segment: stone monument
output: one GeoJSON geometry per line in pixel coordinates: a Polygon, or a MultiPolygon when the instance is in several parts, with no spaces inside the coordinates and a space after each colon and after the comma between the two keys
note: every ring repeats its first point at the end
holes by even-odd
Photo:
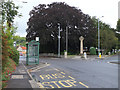
{"type": "Polygon", "coordinates": [[[80,42],[80,53],[82,56],[83,52],[83,43],[84,37],[82,36],[79,38],[80,42]]]}

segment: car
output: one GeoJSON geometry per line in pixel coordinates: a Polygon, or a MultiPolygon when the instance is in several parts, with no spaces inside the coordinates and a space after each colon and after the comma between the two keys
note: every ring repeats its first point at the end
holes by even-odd
{"type": "Polygon", "coordinates": [[[20,52],[19,55],[22,56],[24,55],[20,52]]]}

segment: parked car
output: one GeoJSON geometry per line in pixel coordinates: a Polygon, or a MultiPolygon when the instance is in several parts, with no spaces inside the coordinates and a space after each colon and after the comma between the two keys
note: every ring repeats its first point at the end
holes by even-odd
{"type": "Polygon", "coordinates": [[[20,52],[19,55],[22,56],[24,55],[20,52]]]}

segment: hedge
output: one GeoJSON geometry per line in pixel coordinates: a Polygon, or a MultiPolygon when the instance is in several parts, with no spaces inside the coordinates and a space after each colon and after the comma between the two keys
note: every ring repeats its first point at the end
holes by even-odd
{"type": "Polygon", "coordinates": [[[90,49],[90,54],[92,55],[96,55],[96,48],[92,47],[90,49]]]}
{"type": "Polygon", "coordinates": [[[9,57],[13,60],[14,60],[17,66],[19,63],[19,53],[16,48],[12,46],[13,47],[10,47],[8,51],[9,53],[9,57]]]}

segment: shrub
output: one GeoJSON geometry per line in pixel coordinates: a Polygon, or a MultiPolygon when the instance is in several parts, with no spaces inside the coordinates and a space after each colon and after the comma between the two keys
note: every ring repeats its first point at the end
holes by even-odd
{"type": "Polygon", "coordinates": [[[2,70],[4,70],[6,63],[7,61],[8,63],[8,54],[9,56],[8,50],[9,46],[8,45],[7,38],[6,40],[7,37],[3,30],[2,31],[2,45],[1,43],[2,51],[2,70]]]}
{"type": "Polygon", "coordinates": [[[16,48],[12,46],[13,47],[10,47],[8,51],[9,53],[9,57],[13,60],[14,60],[17,66],[19,63],[19,53],[16,48]]]}
{"type": "Polygon", "coordinates": [[[96,48],[92,47],[90,49],[90,54],[92,55],[96,55],[96,48]]]}
{"type": "Polygon", "coordinates": [[[8,79],[9,80],[12,73],[13,72],[15,71],[16,67],[15,63],[12,59],[8,58],[7,57],[7,62],[6,63],[3,71],[2,72],[2,88],[4,88],[7,84],[8,79]]]}

